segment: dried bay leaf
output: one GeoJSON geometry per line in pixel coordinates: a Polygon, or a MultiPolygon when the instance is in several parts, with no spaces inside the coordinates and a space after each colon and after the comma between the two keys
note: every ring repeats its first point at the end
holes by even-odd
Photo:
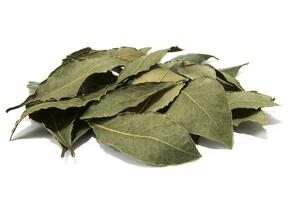
{"type": "Polygon", "coordinates": [[[200,156],[191,138],[184,128],[182,128],[162,114],[148,112],[144,114],[125,114],[117,116],[109,120],[101,120],[91,121],[90,124],[98,140],[102,143],[109,144],[120,150],[122,152],[134,158],[147,164],[161,166],[179,164],[184,163],[199,158],[200,156]]]}
{"type": "Polygon", "coordinates": [[[109,117],[113,116],[126,109],[127,108],[134,107],[141,103],[146,99],[159,91],[170,87],[175,84],[172,82],[160,82],[156,83],[154,82],[148,83],[143,83],[135,85],[129,85],[125,87],[117,89],[113,91],[108,94],[99,102],[92,104],[87,110],[80,118],[83,119],[109,117]]]}
{"type": "Polygon", "coordinates": [[[153,69],[145,73],[133,80],[132,85],[136,84],[148,82],[177,82],[179,83],[169,88],[162,90],[146,99],[146,101],[141,104],[136,110],[136,112],[140,113],[148,111],[155,112],[161,109],[170,104],[179,94],[181,90],[184,86],[186,84],[182,83],[188,80],[182,76],[179,75],[168,69],[158,67],[158,68],[153,69]]]}
{"type": "Polygon", "coordinates": [[[168,61],[164,63],[159,64],[160,67],[163,68],[169,69],[178,67],[182,67],[184,65],[184,61],[180,60],[172,60],[168,61]]]}
{"type": "Polygon", "coordinates": [[[65,110],[60,110],[55,108],[51,108],[46,110],[41,110],[37,112],[30,114],[30,118],[42,124],[55,139],[60,143],[62,147],[62,151],[61,156],[63,157],[66,151],[70,150],[72,156],[75,157],[74,149],[74,145],[85,135],[91,130],[90,126],[86,122],[78,120],[77,118],[82,112],[82,110],[74,109],[73,108],[65,110]]]}
{"type": "Polygon", "coordinates": [[[176,57],[170,60],[173,61],[189,61],[194,63],[198,63],[201,64],[211,58],[214,58],[218,60],[218,58],[214,57],[216,56],[205,54],[201,54],[189,53],[191,54],[181,55],[176,57]]]}
{"type": "Polygon", "coordinates": [[[71,98],[76,96],[82,83],[91,75],[97,73],[101,73],[106,72],[116,67],[121,65],[125,65],[134,60],[144,55],[144,53],[137,50],[133,48],[120,48],[106,51],[104,52],[109,52],[101,56],[97,56],[93,58],[77,60],[62,65],[56,69],[50,74],[48,78],[39,84],[39,86],[34,94],[29,96],[24,102],[17,106],[7,109],[7,112],[25,105],[31,102],[40,101],[45,101],[51,99],[59,100],[63,98],[71,98]]]}
{"type": "Polygon", "coordinates": [[[32,101],[36,100],[45,101],[51,99],[59,100],[62,98],[70,97],[71,98],[76,96],[78,92],[80,87],[87,77],[93,74],[98,73],[105,72],[111,69],[116,66],[125,64],[127,63],[119,59],[113,58],[101,57],[103,58],[98,58],[85,60],[81,61],[75,61],[58,69],[48,77],[47,81],[40,84],[36,92],[32,101]]]}
{"type": "Polygon", "coordinates": [[[137,59],[126,66],[121,72],[118,78],[118,81],[116,82],[120,82],[128,78],[141,72],[149,70],[150,68],[151,67],[160,62],[163,57],[169,52],[173,52],[180,51],[181,49],[177,47],[172,47],[170,48],[161,50],[148,54],[150,55],[145,55],[137,59]]]}
{"type": "Polygon", "coordinates": [[[166,114],[177,123],[187,129],[189,133],[202,136],[206,138],[223,144],[230,148],[233,146],[233,134],[231,118],[231,112],[226,99],[223,87],[217,81],[210,78],[205,77],[203,78],[199,78],[192,81],[183,89],[181,93],[173,103],[166,114]]]}
{"type": "Polygon", "coordinates": [[[183,65],[182,66],[178,65],[171,68],[171,69],[179,74],[184,76],[192,80],[202,77],[209,77],[213,79],[216,79],[216,73],[213,67],[212,67],[208,65],[199,64],[183,63],[183,65]]]}
{"type": "Polygon", "coordinates": [[[113,75],[114,74],[110,71],[109,71],[105,73],[97,73],[93,74],[86,78],[84,82],[81,85],[78,91],[78,95],[86,94],[92,91],[98,90],[98,89],[106,87],[107,85],[111,85],[115,83],[117,79],[117,76],[113,75]]]}
{"type": "Polygon", "coordinates": [[[72,133],[73,133],[72,136],[72,146],[78,142],[84,135],[88,133],[89,130],[91,130],[91,128],[87,122],[80,120],[78,120],[74,122],[74,125],[72,133]]]}
{"type": "Polygon", "coordinates": [[[106,51],[104,50],[99,51],[97,50],[93,50],[92,48],[88,47],[81,49],[74,52],[66,56],[67,57],[62,60],[62,65],[66,64],[75,60],[81,60],[85,59],[82,57],[98,52],[104,53],[106,51]]]}
{"type": "Polygon", "coordinates": [[[218,71],[220,70],[215,69],[216,71],[217,76],[217,80],[223,85],[226,91],[244,91],[243,87],[241,85],[238,80],[233,77],[229,75],[224,72],[218,71]]]}
{"type": "Polygon", "coordinates": [[[263,125],[267,124],[268,121],[267,118],[262,110],[258,109],[259,110],[251,109],[236,109],[232,111],[233,119],[233,124],[236,128],[237,127],[242,123],[247,122],[253,122],[263,125]]]}
{"type": "Polygon", "coordinates": [[[136,84],[148,82],[170,82],[174,81],[175,82],[180,81],[184,81],[188,80],[184,77],[179,75],[168,69],[158,67],[151,70],[146,72],[147,73],[142,74],[138,77],[133,80],[132,84],[136,84]]]}
{"type": "Polygon", "coordinates": [[[72,147],[72,133],[74,122],[76,118],[79,114],[79,111],[75,109],[61,110],[54,108],[49,108],[51,109],[43,110],[30,114],[30,118],[38,122],[43,124],[44,126],[51,134],[62,146],[63,147],[62,152],[62,157],[66,149],[68,149],[72,147]]]}
{"type": "Polygon", "coordinates": [[[205,145],[206,139],[211,140],[232,148],[233,142],[233,126],[237,127],[244,122],[253,122],[263,125],[267,123],[267,118],[261,108],[277,105],[272,97],[251,91],[245,91],[236,78],[241,67],[247,64],[221,69],[217,69],[207,63],[210,58],[218,59],[212,55],[202,54],[189,54],[178,56],[161,64],[161,61],[168,52],[181,51],[177,46],[149,53],[150,47],[138,49],[130,47],[115,48],[107,50],[95,50],[88,47],[74,52],[68,55],[62,60],[62,64],[57,68],[42,83],[30,82],[27,86],[31,91],[30,96],[20,105],[10,108],[6,111],[25,106],[25,110],[17,121],[11,135],[12,136],[19,123],[27,116],[38,122],[49,131],[62,147],[62,157],[69,149],[72,156],[75,156],[74,150],[94,135],[98,141],[112,146],[124,153],[144,163],[159,166],[171,165],[184,163],[201,157],[194,144],[205,145]]]}
{"type": "Polygon", "coordinates": [[[179,94],[182,89],[185,85],[185,84],[180,82],[171,87],[160,91],[153,95],[147,98],[144,102],[139,105],[138,105],[137,109],[134,109],[136,113],[151,112],[155,112],[160,110],[164,108],[170,104],[179,94]]]}
{"type": "Polygon", "coordinates": [[[146,52],[149,51],[149,48],[145,48],[137,50],[136,48],[128,47],[115,48],[108,50],[94,50],[88,47],[83,49],[76,51],[69,55],[64,59],[63,60],[63,64],[66,64],[66,61],[71,62],[77,60],[82,60],[89,59],[98,58],[109,55],[109,56],[116,57],[129,61],[132,61],[139,57],[144,55],[148,53],[146,52]],[[122,56],[119,55],[123,54],[122,55],[122,56]]]}
{"type": "Polygon", "coordinates": [[[232,67],[221,69],[220,71],[225,73],[229,75],[234,78],[236,78],[236,77],[238,74],[240,69],[244,66],[249,64],[250,63],[246,63],[244,64],[232,67]]]}
{"type": "Polygon", "coordinates": [[[80,107],[86,106],[89,102],[94,101],[100,100],[100,98],[108,92],[116,87],[116,85],[110,85],[98,90],[88,94],[84,96],[74,98],[65,100],[55,101],[45,102],[28,107],[26,109],[22,114],[19,120],[17,120],[13,129],[12,132],[10,139],[11,140],[16,129],[20,122],[27,116],[38,111],[47,109],[52,108],[56,108],[60,110],[65,110],[69,108],[80,107]]]}
{"type": "Polygon", "coordinates": [[[231,109],[243,108],[258,109],[264,107],[268,107],[277,106],[277,105],[274,101],[275,99],[269,96],[261,94],[257,92],[249,91],[241,91],[237,92],[226,92],[226,97],[228,101],[229,105],[231,109]]]}

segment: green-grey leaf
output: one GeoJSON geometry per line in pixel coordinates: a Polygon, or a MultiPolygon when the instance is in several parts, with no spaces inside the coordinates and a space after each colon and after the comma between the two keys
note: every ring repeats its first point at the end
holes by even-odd
{"type": "Polygon", "coordinates": [[[70,151],[72,156],[75,157],[75,153],[74,150],[75,146],[83,137],[85,135],[89,133],[91,129],[88,123],[84,121],[78,120],[77,120],[73,123],[72,138],[72,144],[69,148],[70,151]]]}
{"type": "Polygon", "coordinates": [[[241,85],[237,79],[225,73],[215,69],[217,75],[217,79],[224,87],[226,91],[244,91],[243,87],[241,85]]]}
{"type": "Polygon", "coordinates": [[[139,109],[139,113],[147,111],[155,112],[161,109],[170,104],[179,94],[184,85],[184,83],[178,81],[186,81],[187,79],[179,75],[168,69],[158,67],[158,68],[153,69],[143,74],[139,77],[135,79],[134,79],[132,84],[136,84],[148,82],[179,82],[178,84],[174,85],[174,86],[161,91],[150,97],[144,102],[142,104],[139,109]]]}
{"type": "Polygon", "coordinates": [[[228,101],[229,105],[231,109],[244,108],[256,109],[264,107],[278,106],[277,105],[274,101],[275,100],[274,98],[257,92],[249,91],[240,91],[238,92],[226,92],[226,97],[228,101]]]}
{"type": "Polygon", "coordinates": [[[72,145],[73,147],[75,143],[81,139],[79,138],[82,138],[90,129],[90,128],[89,124],[84,121],[79,120],[74,123],[73,132],[72,141],[72,145]]]}
{"type": "MultiPolygon", "coordinates": [[[[144,55],[147,54],[147,50],[149,50],[149,48],[145,48],[138,50],[136,48],[128,47],[123,47],[119,48],[115,48],[108,50],[94,50],[90,48],[85,48],[68,55],[66,59],[71,59],[68,61],[82,60],[89,59],[98,58],[109,55],[113,57],[118,57],[121,59],[127,60],[128,61],[132,61],[139,57],[144,55]],[[121,50],[122,51],[122,55],[117,51],[121,50]]],[[[63,62],[65,60],[64,58],[63,62]]]]}
{"type": "Polygon", "coordinates": [[[163,57],[169,52],[180,51],[181,49],[177,47],[172,47],[170,48],[161,50],[148,54],[150,55],[145,55],[137,59],[126,66],[121,72],[118,78],[118,81],[116,82],[120,82],[126,79],[127,78],[137,74],[141,72],[149,70],[152,66],[160,62],[163,57]]]}
{"type": "Polygon", "coordinates": [[[184,128],[181,127],[162,114],[148,112],[144,114],[123,114],[109,120],[103,121],[92,121],[90,123],[98,140],[103,143],[111,145],[128,155],[133,157],[138,160],[151,165],[161,166],[179,164],[184,163],[199,158],[200,156],[191,138],[184,128]]]}
{"type": "Polygon", "coordinates": [[[160,67],[162,68],[171,69],[169,68],[183,67],[184,63],[184,61],[180,60],[172,60],[168,61],[164,63],[159,64],[160,67]]]}
{"type": "Polygon", "coordinates": [[[171,58],[171,62],[173,60],[177,61],[175,60],[184,61],[189,61],[194,63],[198,63],[200,64],[209,59],[212,58],[219,59],[215,57],[216,56],[205,54],[199,54],[189,53],[191,54],[181,55],[176,57],[172,59],[171,58]]]}
{"type": "Polygon", "coordinates": [[[115,85],[109,85],[111,86],[107,86],[104,88],[100,89],[97,91],[90,93],[85,96],[64,100],[56,101],[45,102],[28,107],[26,109],[22,114],[19,120],[17,120],[13,129],[11,135],[10,139],[12,139],[14,133],[17,127],[22,120],[27,116],[38,111],[43,110],[50,108],[56,108],[61,110],[65,110],[72,107],[82,107],[86,105],[91,101],[95,101],[98,100],[109,91],[115,88],[117,86],[115,85]]]}
{"type": "Polygon", "coordinates": [[[54,108],[51,108],[47,110],[43,110],[30,114],[30,118],[38,122],[44,126],[53,137],[60,143],[62,147],[62,151],[61,156],[63,157],[66,151],[70,150],[72,156],[75,157],[74,146],[83,136],[89,132],[90,126],[86,122],[77,120],[78,115],[83,112],[82,111],[74,109],[63,110],[59,110],[54,108]]]}
{"type": "Polygon", "coordinates": [[[154,83],[145,83],[134,85],[129,85],[125,87],[117,89],[108,94],[100,101],[91,105],[83,115],[81,118],[82,119],[96,118],[109,117],[113,116],[126,109],[127,108],[134,107],[143,102],[143,101],[157,92],[172,86],[175,83],[171,82],[164,82],[154,83]]]}
{"type": "Polygon", "coordinates": [[[45,83],[41,83],[34,96],[34,100],[38,100],[45,101],[49,99],[54,99],[59,100],[65,97],[71,97],[71,98],[76,96],[81,85],[87,77],[95,73],[105,72],[111,69],[116,66],[120,65],[124,65],[127,63],[117,58],[110,58],[105,57],[101,58],[90,59],[81,61],[75,61],[58,69],[53,73],[49,77],[45,83]]]}
{"type": "Polygon", "coordinates": [[[132,84],[136,84],[148,82],[175,82],[188,80],[184,77],[179,75],[168,69],[158,67],[151,70],[134,79],[132,83],[132,84]]]}
{"type": "Polygon", "coordinates": [[[244,66],[249,64],[250,63],[246,63],[244,64],[232,67],[225,68],[220,70],[220,71],[225,73],[229,75],[234,78],[238,75],[240,69],[244,66]]]}
{"type": "Polygon", "coordinates": [[[79,112],[75,109],[61,110],[55,108],[51,108],[47,110],[41,110],[41,111],[30,114],[30,118],[38,122],[42,123],[45,127],[52,135],[63,147],[67,149],[71,147],[72,145],[72,137],[73,123],[79,112]]]}
{"type": "Polygon", "coordinates": [[[233,134],[231,118],[231,111],[228,105],[227,100],[225,96],[225,92],[221,84],[220,85],[217,81],[210,78],[205,77],[203,78],[199,78],[191,81],[185,89],[183,89],[181,93],[173,103],[167,112],[167,115],[177,123],[187,129],[189,133],[199,135],[214,141],[219,142],[231,148],[233,143],[233,134]]]}
{"type": "Polygon", "coordinates": [[[233,125],[236,127],[238,127],[241,123],[248,122],[248,121],[257,123],[261,125],[263,125],[267,124],[268,121],[267,118],[262,110],[248,109],[236,109],[232,111],[233,117],[233,125]]]}
{"type": "Polygon", "coordinates": [[[63,65],[74,61],[75,60],[82,60],[86,58],[88,56],[92,54],[102,52],[100,53],[104,54],[105,50],[100,50],[102,51],[96,50],[91,49],[93,48],[87,47],[82,49],[81,49],[74,52],[66,56],[67,57],[63,59],[62,62],[63,65]]]}
{"type": "Polygon", "coordinates": [[[213,79],[216,79],[216,74],[215,69],[208,65],[198,64],[193,64],[185,65],[185,64],[182,66],[176,66],[171,68],[171,70],[172,70],[192,80],[193,80],[200,77],[209,77],[213,79]]]}
{"type": "Polygon", "coordinates": [[[171,87],[160,91],[153,95],[148,98],[141,104],[136,112],[140,113],[145,112],[155,112],[166,107],[167,106],[172,102],[173,102],[176,97],[177,97],[184,86],[186,84],[180,82],[175,85],[171,87]]]}
{"type": "Polygon", "coordinates": [[[96,56],[92,58],[86,59],[75,60],[62,65],[53,71],[47,79],[40,83],[38,88],[34,94],[29,96],[24,102],[17,106],[7,109],[7,112],[25,105],[31,102],[40,101],[45,101],[50,99],[54,99],[59,100],[63,98],[71,98],[76,96],[82,84],[86,79],[88,77],[93,74],[106,72],[117,66],[123,65],[124,66],[130,62],[144,55],[144,53],[137,50],[133,48],[127,48],[122,48],[103,51],[107,53],[101,53],[101,56],[96,56]]]}
{"type": "Polygon", "coordinates": [[[113,74],[110,70],[109,72],[103,73],[97,73],[93,74],[86,78],[84,82],[81,85],[78,92],[78,95],[81,95],[86,94],[92,91],[94,91],[102,87],[104,87],[107,85],[111,85],[115,83],[117,79],[117,76],[113,75],[113,74]]]}

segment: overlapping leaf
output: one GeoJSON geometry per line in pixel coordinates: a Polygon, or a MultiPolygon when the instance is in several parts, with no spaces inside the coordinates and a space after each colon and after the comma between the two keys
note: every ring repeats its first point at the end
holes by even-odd
{"type": "Polygon", "coordinates": [[[139,110],[135,111],[140,113],[142,112],[149,111],[155,112],[163,108],[171,103],[179,94],[181,90],[184,86],[183,82],[187,81],[187,79],[175,73],[168,69],[158,67],[142,75],[134,80],[132,84],[136,84],[150,82],[176,82],[178,83],[169,88],[162,90],[146,99],[144,103],[139,106],[139,110]]]}
{"type": "Polygon", "coordinates": [[[9,139],[12,139],[13,134],[20,122],[27,116],[38,111],[43,110],[50,108],[56,108],[61,110],[65,110],[69,108],[71,108],[78,107],[76,108],[82,107],[88,104],[89,102],[98,100],[109,91],[115,88],[117,86],[115,85],[110,85],[103,88],[88,94],[85,96],[78,97],[70,99],[57,101],[53,101],[45,102],[28,107],[22,114],[19,120],[17,120],[15,126],[12,131],[11,138],[9,139]]]}
{"type": "Polygon", "coordinates": [[[244,66],[249,64],[250,63],[246,63],[244,64],[232,67],[226,68],[225,68],[221,70],[220,71],[225,73],[229,75],[234,78],[236,78],[236,77],[238,74],[240,69],[244,66]]]}
{"type": "Polygon", "coordinates": [[[227,100],[225,96],[225,92],[223,88],[217,81],[210,78],[199,78],[190,82],[188,86],[184,89],[175,101],[171,106],[167,113],[167,115],[177,123],[187,129],[189,133],[200,135],[211,140],[219,142],[231,148],[233,143],[232,138],[233,132],[232,128],[231,115],[230,109],[228,105],[227,100]]]}
{"type": "Polygon", "coordinates": [[[71,98],[76,96],[83,82],[91,75],[97,73],[102,73],[112,69],[117,66],[126,65],[130,62],[144,55],[144,53],[137,50],[133,48],[121,48],[117,49],[113,49],[108,51],[100,51],[102,54],[88,59],[77,59],[71,62],[69,61],[64,63],[50,74],[50,75],[47,79],[40,83],[35,93],[27,98],[23,103],[18,106],[10,108],[7,111],[14,109],[32,102],[39,101],[45,101],[51,99],[59,100],[63,98],[71,98]]]}
{"type": "Polygon", "coordinates": [[[251,91],[245,91],[236,77],[242,65],[219,70],[207,63],[208,59],[217,57],[206,54],[188,54],[176,57],[164,63],[160,62],[168,52],[181,51],[177,46],[149,53],[150,48],[137,49],[129,47],[122,47],[108,50],[94,50],[90,48],[86,48],[73,52],[64,58],[61,65],[51,73],[47,79],[40,83],[30,81],[27,87],[31,90],[31,95],[21,104],[8,110],[14,109],[26,105],[25,109],[20,118],[16,123],[11,136],[20,122],[27,116],[43,125],[62,147],[62,157],[68,149],[74,157],[74,149],[85,141],[86,136],[94,135],[99,142],[110,144],[124,153],[138,160],[148,164],[160,166],[184,163],[201,157],[194,144],[201,144],[203,138],[221,143],[230,148],[233,144],[233,127],[249,121],[263,125],[267,123],[267,118],[262,108],[277,105],[272,97],[251,91]]]}
{"type": "Polygon", "coordinates": [[[269,96],[261,94],[257,92],[249,91],[242,91],[238,92],[228,92],[226,93],[226,97],[228,101],[229,105],[232,110],[234,109],[241,108],[257,109],[259,108],[266,107],[277,106],[277,105],[274,101],[275,99],[269,96]]]}
{"type": "Polygon", "coordinates": [[[131,76],[136,75],[141,72],[146,71],[156,64],[160,62],[163,57],[169,52],[171,52],[180,51],[181,49],[177,47],[172,47],[170,48],[161,50],[148,54],[150,55],[145,55],[137,59],[131,63],[126,66],[122,72],[121,72],[117,82],[120,82],[131,76]]]}
{"type": "Polygon", "coordinates": [[[186,130],[170,120],[166,116],[156,113],[147,113],[143,114],[128,114],[120,115],[112,119],[103,121],[99,120],[90,122],[91,125],[98,140],[103,143],[112,145],[122,152],[131,156],[145,163],[153,165],[166,165],[179,164],[199,158],[200,156],[192,140],[186,130]]]}
{"type": "Polygon", "coordinates": [[[62,157],[63,155],[66,149],[67,149],[71,148],[73,143],[72,140],[72,132],[74,124],[74,122],[79,114],[79,111],[75,109],[71,109],[63,111],[55,108],[49,108],[51,109],[39,111],[31,114],[30,117],[36,121],[42,123],[44,126],[61,145],[62,147],[62,157]]]}
{"type": "Polygon", "coordinates": [[[154,83],[156,82],[150,83],[143,83],[135,85],[130,85],[123,88],[120,88],[108,94],[99,102],[92,104],[82,116],[81,119],[83,119],[109,117],[113,116],[126,109],[132,107],[136,106],[144,101],[144,100],[153,95],[161,90],[171,87],[175,83],[171,82],[162,82],[154,83]]]}
{"type": "Polygon", "coordinates": [[[205,54],[198,54],[190,53],[192,54],[181,55],[176,57],[171,60],[176,61],[189,61],[195,63],[197,63],[201,64],[211,58],[219,59],[215,57],[216,56],[205,54]]]}
{"type": "Polygon", "coordinates": [[[267,118],[262,110],[258,109],[259,110],[251,109],[236,109],[232,111],[233,117],[233,125],[237,127],[241,124],[245,122],[254,122],[263,125],[267,124],[268,121],[267,118]]]}
{"type": "Polygon", "coordinates": [[[216,79],[216,74],[215,69],[208,65],[199,64],[189,63],[184,62],[181,66],[179,65],[175,65],[170,69],[192,80],[202,77],[209,77],[213,79],[216,79]]]}

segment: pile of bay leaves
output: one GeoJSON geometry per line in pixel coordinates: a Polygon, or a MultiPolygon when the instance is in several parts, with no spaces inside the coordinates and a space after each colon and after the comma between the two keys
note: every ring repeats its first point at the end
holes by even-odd
{"type": "Polygon", "coordinates": [[[198,138],[206,138],[232,149],[233,141],[233,126],[239,126],[242,122],[251,121],[264,125],[268,122],[261,108],[275,106],[274,98],[252,91],[245,91],[236,78],[239,70],[243,65],[218,70],[206,61],[215,56],[205,54],[189,54],[178,56],[162,64],[161,59],[169,52],[182,51],[177,46],[149,53],[150,48],[137,49],[129,47],[123,47],[107,50],[94,50],[90,48],[84,48],[69,55],[63,59],[62,64],[51,73],[48,78],[40,83],[30,82],[27,86],[34,91],[24,102],[17,106],[8,109],[7,111],[25,106],[26,108],[12,131],[11,139],[18,124],[27,116],[43,125],[62,147],[62,157],[68,149],[73,157],[76,144],[80,143],[87,134],[94,135],[99,142],[111,145],[126,154],[140,161],[151,165],[164,166],[184,163],[201,157],[195,145],[202,141],[198,138]]]}

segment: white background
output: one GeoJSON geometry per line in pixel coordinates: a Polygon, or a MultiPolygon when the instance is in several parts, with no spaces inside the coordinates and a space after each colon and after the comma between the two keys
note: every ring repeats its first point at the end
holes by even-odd
{"type": "Polygon", "coordinates": [[[30,0],[22,1],[11,0],[0,2],[0,85],[1,89],[0,118],[0,199],[163,199],[299,199],[300,174],[299,87],[299,75],[300,33],[299,28],[300,8],[296,0],[222,1],[193,1],[189,0],[179,1],[113,1],[36,1],[30,0]],[[76,160],[70,157],[60,159],[60,147],[39,128],[28,120],[23,121],[16,134],[19,139],[12,142],[8,141],[11,128],[23,109],[6,114],[3,110],[19,103],[27,96],[27,80],[41,81],[57,66],[65,55],[75,50],[88,46],[98,49],[104,49],[122,46],[146,47],[151,45],[155,50],[177,45],[185,49],[185,53],[196,52],[213,54],[221,59],[216,65],[225,67],[249,61],[250,65],[242,69],[239,79],[246,89],[259,91],[276,97],[280,107],[267,109],[271,124],[262,128],[254,125],[240,128],[234,136],[235,142],[233,150],[228,150],[209,143],[198,147],[203,157],[197,161],[178,166],[160,168],[145,166],[123,156],[112,149],[98,144],[93,138],[76,150],[76,160]]]}

